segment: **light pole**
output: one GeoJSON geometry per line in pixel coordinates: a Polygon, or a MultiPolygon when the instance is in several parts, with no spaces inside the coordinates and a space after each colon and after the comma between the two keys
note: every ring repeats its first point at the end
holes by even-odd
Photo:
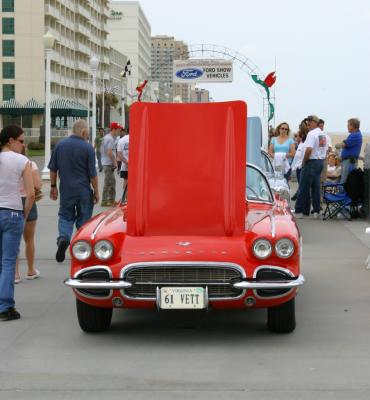
{"type": "Polygon", "coordinates": [[[99,60],[94,56],[93,55],[90,59],[90,67],[92,75],[93,86],[92,91],[92,136],[91,141],[94,146],[96,135],[96,77],[99,64],[99,60]]]}
{"type": "Polygon", "coordinates": [[[121,124],[124,129],[125,127],[125,95],[126,97],[125,90],[126,77],[126,73],[127,72],[123,71],[120,73],[121,79],[121,111],[122,109],[121,116],[121,124]]]}
{"type": "Polygon", "coordinates": [[[42,180],[50,180],[50,172],[48,166],[50,160],[51,152],[51,134],[50,130],[51,122],[51,111],[50,104],[51,90],[50,77],[51,55],[52,51],[55,41],[55,39],[51,33],[47,32],[43,37],[44,44],[46,56],[46,79],[45,108],[45,162],[44,167],[42,171],[42,180]]]}

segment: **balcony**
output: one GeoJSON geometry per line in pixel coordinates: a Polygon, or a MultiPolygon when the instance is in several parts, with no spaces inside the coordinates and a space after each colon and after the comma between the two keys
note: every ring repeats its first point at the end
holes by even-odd
{"type": "Polygon", "coordinates": [[[81,24],[77,22],[75,25],[75,31],[82,34],[90,39],[91,39],[91,32],[88,28],[81,24]]]}
{"type": "Polygon", "coordinates": [[[87,90],[92,89],[89,86],[89,82],[86,80],[75,79],[74,83],[74,87],[77,89],[87,90]]]}
{"type": "Polygon", "coordinates": [[[86,9],[80,5],[78,3],[76,6],[76,13],[80,14],[81,15],[88,20],[90,20],[91,16],[90,12],[86,9]]]}
{"type": "Polygon", "coordinates": [[[47,4],[44,6],[45,14],[59,20],[60,18],[61,20],[61,15],[58,9],[52,5],[51,4],[47,4]]]}
{"type": "Polygon", "coordinates": [[[84,62],[79,60],[75,60],[75,68],[78,70],[86,72],[90,72],[90,68],[88,64],[84,62]]]}
{"type": "Polygon", "coordinates": [[[75,49],[78,51],[87,55],[90,55],[91,53],[89,46],[86,45],[79,42],[76,42],[75,45],[75,49]]]}

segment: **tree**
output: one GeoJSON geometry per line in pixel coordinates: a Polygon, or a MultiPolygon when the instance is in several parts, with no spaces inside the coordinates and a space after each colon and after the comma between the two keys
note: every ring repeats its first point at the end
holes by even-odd
{"type": "MultiPolygon", "coordinates": [[[[104,96],[104,122],[103,124],[102,117],[102,112],[99,113],[99,126],[109,126],[110,120],[110,111],[111,107],[116,108],[119,102],[119,99],[115,94],[111,93],[105,93],[104,96]]],[[[102,110],[102,94],[97,94],[97,99],[96,103],[99,110],[102,110]]]]}

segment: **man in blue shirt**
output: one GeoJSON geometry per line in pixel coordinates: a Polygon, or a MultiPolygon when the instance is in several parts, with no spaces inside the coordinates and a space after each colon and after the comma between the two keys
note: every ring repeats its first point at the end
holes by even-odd
{"type": "Polygon", "coordinates": [[[73,126],[73,134],[56,145],[51,157],[49,164],[51,184],[50,197],[53,200],[57,200],[58,196],[57,181],[57,176],[59,176],[60,182],[59,188],[60,192],[60,202],[58,226],[59,234],[57,241],[58,249],[56,255],[57,262],[63,262],[65,258],[65,253],[69,245],[75,223],[77,230],[92,216],[93,205],[99,201],[98,182],[95,164],[95,153],[91,144],[87,142],[88,138],[88,127],[85,120],[80,119],[75,122],[73,126]]]}
{"type": "Polygon", "coordinates": [[[347,125],[349,133],[348,137],[341,143],[336,146],[338,148],[342,148],[341,157],[342,160],[341,165],[341,178],[340,183],[344,183],[346,181],[349,174],[354,168],[357,168],[357,164],[359,156],[361,151],[362,143],[362,134],[360,130],[360,121],[356,118],[352,118],[348,120],[348,125],[347,125]]]}

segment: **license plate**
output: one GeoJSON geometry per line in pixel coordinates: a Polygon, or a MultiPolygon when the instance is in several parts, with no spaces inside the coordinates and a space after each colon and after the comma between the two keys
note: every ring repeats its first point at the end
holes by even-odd
{"type": "Polygon", "coordinates": [[[202,309],[206,307],[205,290],[201,287],[164,287],[160,289],[160,298],[159,304],[161,309],[202,309]]]}

